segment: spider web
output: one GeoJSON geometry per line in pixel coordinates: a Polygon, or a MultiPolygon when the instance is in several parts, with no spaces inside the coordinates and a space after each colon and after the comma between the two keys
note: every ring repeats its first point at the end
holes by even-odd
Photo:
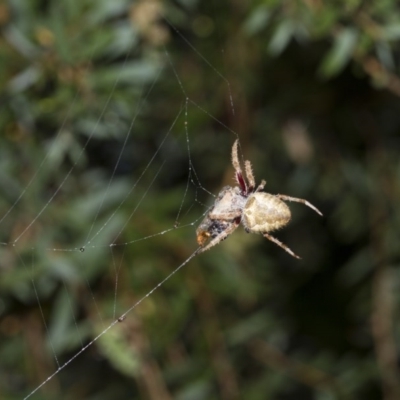
{"type": "MultiPolygon", "coordinates": [[[[74,172],[81,168],[86,152],[98,135],[101,121],[109,111],[110,104],[122,77],[122,72],[116,76],[112,90],[105,100],[97,120],[60,180],[46,198],[42,198],[32,206],[29,220],[7,235],[12,239],[1,243],[7,254],[15,254],[21,271],[30,276],[31,288],[39,308],[49,350],[55,366],[54,372],[43,378],[40,384],[33,384],[25,398],[34,398],[38,391],[50,382],[103,337],[111,334],[116,325],[123,322],[135,309],[196,256],[195,228],[208,208],[198,198],[198,192],[205,193],[207,197],[214,196],[201,182],[192,159],[191,135],[188,115],[195,110],[206,118],[215,122],[228,133],[237,137],[236,133],[208,112],[207,108],[191,97],[168,49],[164,48],[162,61],[150,84],[143,84],[128,128],[119,139],[119,149],[110,177],[100,180],[101,188],[94,188],[100,193],[90,211],[90,222],[85,227],[79,243],[66,233],[67,240],[60,238],[53,243],[36,243],[35,236],[42,229],[46,230],[48,221],[46,214],[52,213],[52,204],[74,184],[74,172]],[[187,250],[186,255],[150,289],[146,289],[137,299],[119,303],[120,276],[127,264],[136,265],[144,259],[126,261],[136,252],[128,251],[133,247],[175,234],[184,229],[192,237],[193,251],[187,250]],[[170,119],[170,125],[157,135],[157,146],[152,157],[134,170],[134,177],[129,179],[119,188],[119,171],[126,155],[128,144],[136,141],[138,118],[146,107],[154,89],[168,75],[179,88],[182,95],[182,105],[170,119]],[[175,217],[170,218],[170,225],[161,230],[150,230],[150,234],[139,234],[133,238],[127,237],[126,232],[140,220],[141,209],[149,203],[156,211],[157,203],[163,199],[153,200],[152,185],[161,180],[172,161],[170,147],[178,144],[186,146],[187,171],[186,184],[178,195],[179,199],[175,217]],[[67,319],[72,318],[75,329],[74,342],[66,345],[63,341],[62,327],[55,331],[50,330],[50,320],[58,318],[49,312],[48,307],[52,308],[47,299],[42,298],[42,288],[49,280],[45,275],[54,273],[55,268],[64,293],[57,301],[61,303],[67,319]],[[114,283],[113,309],[106,315],[101,310],[101,299],[92,290],[90,265],[99,261],[103,257],[107,257],[114,283]],[[86,270],[82,277],[91,296],[91,306],[97,317],[98,334],[89,340],[82,330],[87,328],[81,323],[71,282],[79,278],[75,275],[77,270],[86,270]],[[37,261],[37,254],[41,251],[46,252],[49,266],[44,268],[37,261]],[[71,349],[72,353],[65,362],[59,354],[64,348],[71,349]],[[116,200],[112,197],[118,190],[122,191],[116,200]]],[[[0,219],[0,225],[7,230],[11,226],[7,223],[34,192],[35,183],[45,175],[54,156],[54,150],[51,146],[12,204],[0,219]]],[[[207,65],[209,71],[224,83],[231,112],[234,116],[234,104],[229,81],[169,20],[164,20],[184,45],[197,56],[199,62],[207,65]]],[[[52,143],[60,141],[70,123],[72,111],[81,93],[77,92],[52,143]]],[[[86,214],[87,206],[82,203],[82,215],[86,214]]],[[[40,348],[38,353],[47,354],[46,348],[40,348]]],[[[129,53],[123,62],[128,65],[129,53]]],[[[78,223],[79,216],[75,216],[73,223],[78,223]]],[[[48,288],[49,295],[54,286],[48,288]]]]}

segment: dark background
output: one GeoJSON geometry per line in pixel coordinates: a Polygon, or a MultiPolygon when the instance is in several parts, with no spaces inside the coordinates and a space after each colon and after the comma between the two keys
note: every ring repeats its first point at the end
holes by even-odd
{"type": "Polygon", "coordinates": [[[238,134],[243,158],[251,160],[257,181],[267,179],[266,191],[308,199],[324,213],[323,219],[301,204],[291,203],[292,222],[275,235],[303,258],[298,261],[261,236],[247,234],[241,228],[220,245],[194,259],[30,397],[38,399],[229,399],[329,400],[333,399],[394,400],[400,398],[399,347],[399,303],[400,97],[399,62],[400,10],[395,0],[373,1],[171,1],[32,0],[0,3],[0,339],[0,397],[6,399],[23,399],[196,251],[195,230],[206,209],[223,185],[232,184],[231,147],[238,134]]]}

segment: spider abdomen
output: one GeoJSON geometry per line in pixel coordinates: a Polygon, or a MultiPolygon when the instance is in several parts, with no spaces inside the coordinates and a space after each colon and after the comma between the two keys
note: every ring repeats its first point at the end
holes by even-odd
{"type": "Polygon", "coordinates": [[[250,195],[243,210],[242,219],[243,224],[246,229],[251,232],[270,232],[285,226],[290,221],[291,215],[289,207],[281,200],[275,196],[271,194],[263,192],[259,192],[250,195]]]}

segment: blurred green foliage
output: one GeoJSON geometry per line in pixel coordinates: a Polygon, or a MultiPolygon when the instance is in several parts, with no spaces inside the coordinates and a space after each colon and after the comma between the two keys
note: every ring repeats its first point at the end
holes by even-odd
{"type": "Polygon", "coordinates": [[[319,0],[235,2],[92,0],[15,0],[0,3],[0,242],[0,396],[5,399],[23,399],[67,361],[67,365],[30,397],[41,399],[269,399],[324,400],[333,399],[394,400],[400,398],[399,349],[400,334],[399,307],[400,100],[399,59],[400,11],[395,0],[323,2],[319,0]],[[293,222],[275,235],[303,258],[299,262],[270,242],[239,229],[222,244],[194,259],[117,323],[111,324],[189,257],[196,248],[195,227],[221,187],[232,182],[230,151],[236,133],[240,136],[243,156],[252,161],[257,181],[267,179],[267,191],[306,198],[324,212],[323,220],[302,205],[292,204],[293,222]],[[106,327],[111,329],[86,348],[106,327]]]}

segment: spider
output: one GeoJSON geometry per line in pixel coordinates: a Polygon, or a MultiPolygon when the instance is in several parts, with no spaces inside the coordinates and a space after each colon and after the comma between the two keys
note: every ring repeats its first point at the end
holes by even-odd
{"type": "Polygon", "coordinates": [[[235,176],[238,186],[225,186],[218,195],[214,204],[196,230],[197,241],[200,246],[198,254],[205,252],[225,239],[236,230],[241,222],[248,233],[260,233],[266,238],[279,246],[292,256],[298,259],[300,258],[292,250],[269,233],[287,225],[292,217],[289,207],[283,201],[290,201],[302,203],[312,209],[317,213],[322,216],[321,212],[306,200],[279,194],[274,195],[263,191],[267,181],[263,180],[256,186],[251,164],[247,159],[244,163],[246,180],[242,172],[238,156],[238,139],[232,146],[232,164],[235,170],[235,176]]]}

